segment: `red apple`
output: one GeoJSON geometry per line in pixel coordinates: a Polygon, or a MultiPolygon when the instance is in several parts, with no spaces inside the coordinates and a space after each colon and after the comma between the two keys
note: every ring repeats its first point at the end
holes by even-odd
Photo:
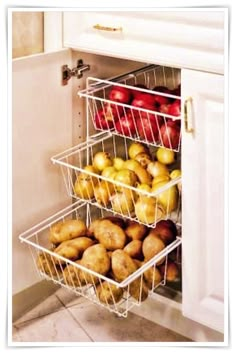
{"type": "MultiPolygon", "coordinates": [[[[153,97],[155,97],[156,104],[160,106],[163,104],[167,104],[170,103],[170,98],[160,95],[157,94],[153,97]]],[[[168,94],[172,93],[171,92],[167,87],[163,86],[155,86],[153,89],[153,91],[160,92],[168,94]]]]}
{"type": "MultiPolygon", "coordinates": [[[[143,93],[145,92],[143,92],[138,90],[132,89],[131,90],[133,97],[134,99],[138,94],[143,93]]],[[[146,89],[146,90],[148,89],[146,85],[142,84],[135,84],[137,85],[133,85],[133,87],[141,88],[142,89],[146,89]]]]}
{"type": "Polygon", "coordinates": [[[111,120],[114,121],[118,119],[118,117],[119,117],[123,116],[124,112],[124,107],[119,105],[109,103],[105,103],[104,108],[104,115],[107,120],[111,120]]]}
{"type": "Polygon", "coordinates": [[[127,104],[131,101],[132,97],[132,94],[130,89],[125,87],[119,86],[114,86],[109,93],[109,99],[112,101],[114,101],[122,103],[127,104]]]}
{"type": "Polygon", "coordinates": [[[176,89],[171,90],[171,92],[170,92],[172,95],[181,96],[181,86],[179,83],[178,87],[174,88],[176,89]]]}
{"type": "Polygon", "coordinates": [[[159,141],[159,133],[161,126],[162,122],[162,117],[157,116],[154,114],[150,114],[143,112],[139,112],[142,113],[139,118],[140,119],[136,119],[136,122],[139,135],[140,138],[149,142],[155,142],[159,141]]]}
{"type": "Polygon", "coordinates": [[[94,124],[96,129],[103,129],[108,130],[113,128],[114,127],[113,120],[110,120],[106,119],[103,108],[95,114],[94,119],[93,118],[94,124]]]}
{"type": "Polygon", "coordinates": [[[135,136],[136,134],[136,127],[134,119],[131,113],[129,112],[123,116],[115,122],[115,128],[117,132],[126,136],[131,137],[135,136]]]}
{"type": "Polygon", "coordinates": [[[168,114],[174,116],[180,116],[181,112],[181,104],[180,100],[176,99],[173,103],[171,103],[168,109],[167,115],[168,114]]]}
{"type": "Polygon", "coordinates": [[[168,104],[161,104],[161,105],[158,110],[160,112],[166,114],[168,114],[169,109],[170,105],[170,103],[166,103],[168,104]]]}
{"type": "Polygon", "coordinates": [[[170,119],[168,119],[161,127],[160,132],[161,140],[164,147],[172,149],[177,149],[179,146],[180,139],[180,135],[181,129],[179,123],[170,119]]]}
{"type": "Polygon", "coordinates": [[[132,99],[131,105],[137,107],[137,108],[141,108],[145,109],[152,110],[156,111],[157,109],[156,105],[155,96],[151,94],[147,93],[141,93],[139,92],[133,100],[132,99]]]}

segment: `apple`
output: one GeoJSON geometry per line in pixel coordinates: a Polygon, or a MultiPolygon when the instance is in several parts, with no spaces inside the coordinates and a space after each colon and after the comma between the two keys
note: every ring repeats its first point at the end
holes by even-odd
{"type": "MultiPolygon", "coordinates": [[[[134,98],[139,94],[144,92],[138,90],[132,89],[131,90],[133,98],[134,98]]],[[[146,85],[142,84],[137,84],[135,85],[132,86],[134,87],[148,90],[148,87],[146,85]]]]}
{"type": "Polygon", "coordinates": [[[132,112],[128,112],[127,114],[123,116],[115,122],[115,128],[117,132],[126,136],[131,137],[135,136],[136,134],[136,125],[134,119],[134,118],[131,113],[132,112]]]}
{"type": "Polygon", "coordinates": [[[181,112],[181,105],[180,100],[176,99],[173,103],[172,102],[168,108],[167,114],[175,116],[180,116],[181,112]]]}
{"type": "Polygon", "coordinates": [[[179,123],[176,121],[171,120],[169,119],[161,126],[160,133],[161,141],[164,147],[173,149],[177,149],[179,146],[180,141],[180,137],[181,129],[179,123]]]}
{"type": "Polygon", "coordinates": [[[174,88],[176,89],[171,90],[171,92],[170,92],[172,95],[181,96],[181,86],[179,83],[178,87],[174,88]]]}
{"type": "Polygon", "coordinates": [[[169,103],[165,104],[161,104],[159,108],[158,109],[159,112],[166,114],[168,114],[169,108],[171,104],[169,103]]]}
{"type": "Polygon", "coordinates": [[[131,104],[133,106],[138,108],[142,108],[156,111],[157,109],[156,105],[155,96],[151,94],[147,93],[139,92],[132,101],[131,104]]]}
{"type": "Polygon", "coordinates": [[[109,103],[105,103],[104,108],[104,115],[107,120],[111,120],[114,121],[118,119],[118,117],[122,116],[124,113],[124,107],[119,105],[109,103]]]}
{"type": "Polygon", "coordinates": [[[139,119],[136,119],[136,122],[139,135],[140,138],[149,142],[157,142],[159,139],[159,132],[161,128],[161,126],[163,122],[162,117],[156,116],[155,114],[151,114],[144,112],[140,112],[140,116],[139,119]]]}
{"type": "Polygon", "coordinates": [[[128,104],[131,100],[132,98],[132,94],[130,89],[122,86],[114,86],[109,93],[109,95],[108,95],[110,100],[113,101],[119,102],[124,104],[128,104]]]}
{"type": "MultiPolygon", "coordinates": [[[[166,104],[170,103],[170,98],[160,95],[157,94],[153,97],[155,97],[156,104],[159,106],[163,105],[161,104],[166,104]]],[[[153,89],[153,91],[160,92],[168,94],[172,93],[171,92],[167,87],[163,86],[155,86],[153,89]]]]}
{"type": "Polygon", "coordinates": [[[95,114],[93,121],[96,129],[103,129],[108,130],[113,128],[114,126],[113,120],[109,119],[106,119],[103,108],[95,114]]]}

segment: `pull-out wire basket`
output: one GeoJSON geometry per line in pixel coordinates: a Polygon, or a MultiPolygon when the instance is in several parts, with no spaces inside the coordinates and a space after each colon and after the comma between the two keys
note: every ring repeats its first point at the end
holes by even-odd
{"type": "Polygon", "coordinates": [[[93,122],[95,130],[108,130],[115,134],[128,137],[138,141],[150,144],[156,146],[162,146],[175,151],[179,151],[181,144],[181,115],[180,76],[180,70],[161,66],[150,65],[146,67],[112,79],[106,80],[90,77],[87,80],[87,89],[78,92],[79,96],[87,98],[88,116],[88,122],[93,122]]]}
{"type": "MultiPolygon", "coordinates": [[[[135,305],[139,305],[149,296],[150,296],[159,285],[165,285],[166,281],[169,258],[172,254],[171,261],[173,263],[173,255],[178,259],[178,250],[180,250],[181,240],[180,235],[181,231],[179,227],[177,237],[160,252],[147,262],[143,262],[139,268],[125,279],[119,282],[112,277],[112,269],[107,269],[106,274],[101,274],[80,264],[79,260],[71,260],[55,252],[55,246],[50,241],[49,235],[52,228],[59,223],[71,220],[83,220],[87,227],[95,220],[111,215],[104,210],[80,201],[78,201],[64,209],[23,233],[19,237],[22,242],[28,245],[36,270],[40,277],[45,278],[70,290],[79,295],[83,296],[96,303],[121,316],[126,317],[130,309],[135,305]],[[146,277],[149,273],[149,284],[146,277]]],[[[109,256],[111,260],[112,255],[110,251],[109,256]]],[[[79,257],[83,257],[83,254],[79,257]]]]}
{"type": "MultiPolygon", "coordinates": [[[[148,167],[141,166],[139,162],[130,158],[129,153],[131,145],[133,146],[133,140],[115,135],[109,132],[101,132],[88,138],[87,141],[69,149],[53,157],[52,161],[60,166],[68,194],[73,197],[82,200],[113,213],[146,225],[153,228],[159,220],[172,218],[176,223],[181,223],[181,177],[171,178],[171,172],[175,169],[180,169],[180,161],[176,160],[169,168],[165,167],[164,176],[159,176],[158,182],[148,171],[148,167]],[[96,171],[92,168],[99,154],[103,157],[105,156],[108,160],[109,165],[100,172],[96,171]],[[122,161],[123,166],[119,171],[114,168],[114,163],[115,159],[122,161]],[[114,176],[111,175],[112,165],[114,169],[114,176]]],[[[155,147],[144,146],[154,166],[157,161],[155,157],[157,148],[155,147]]]]}

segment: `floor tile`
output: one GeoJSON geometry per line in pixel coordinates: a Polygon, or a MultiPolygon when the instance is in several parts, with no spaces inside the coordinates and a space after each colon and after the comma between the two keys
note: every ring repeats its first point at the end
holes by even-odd
{"type": "Polygon", "coordinates": [[[13,323],[16,325],[36,318],[41,317],[54,312],[59,311],[64,309],[64,306],[60,299],[53,294],[36,306],[26,314],[22,316],[16,321],[13,323]]]}
{"type": "Polygon", "coordinates": [[[89,304],[87,301],[73,306],[68,308],[68,309],[81,326],[91,337],[96,342],[181,342],[192,341],[154,323],[132,313],[129,313],[127,318],[119,317],[115,314],[111,313],[106,309],[94,304],[89,304]]]}
{"type": "Polygon", "coordinates": [[[13,331],[13,342],[66,342],[90,342],[92,341],[90,337],[72,317],[68,310],[64,309],[30,321],[15,325],[13,331]]]}
{"type": "Polygon", "coordinates": [[[88,301],[83,297],[81,296],[76,294],[72,291],[70,291],[67,289],[63,287],[62,287],[56,291],[55,294],[55,295],[64,306],[68,308],[69,307],[71,307],[81,303],[81,302],[88,301]]]}

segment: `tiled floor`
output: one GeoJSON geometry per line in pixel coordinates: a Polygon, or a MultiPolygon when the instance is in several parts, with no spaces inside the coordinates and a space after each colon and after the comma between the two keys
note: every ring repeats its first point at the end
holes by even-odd
{"type": "Polygon", "coordinates": [[[121,318],[101,307],[90,302],[84,298],[78,297],[62,288],[41,304],[14,323],[13,330],[13,340],[15,345],[19,342],[81,342],[85,343],[92,342],[185,342],[190,340],[152,322],[142,318],[130,312],[127,318],[121,318]]]}

